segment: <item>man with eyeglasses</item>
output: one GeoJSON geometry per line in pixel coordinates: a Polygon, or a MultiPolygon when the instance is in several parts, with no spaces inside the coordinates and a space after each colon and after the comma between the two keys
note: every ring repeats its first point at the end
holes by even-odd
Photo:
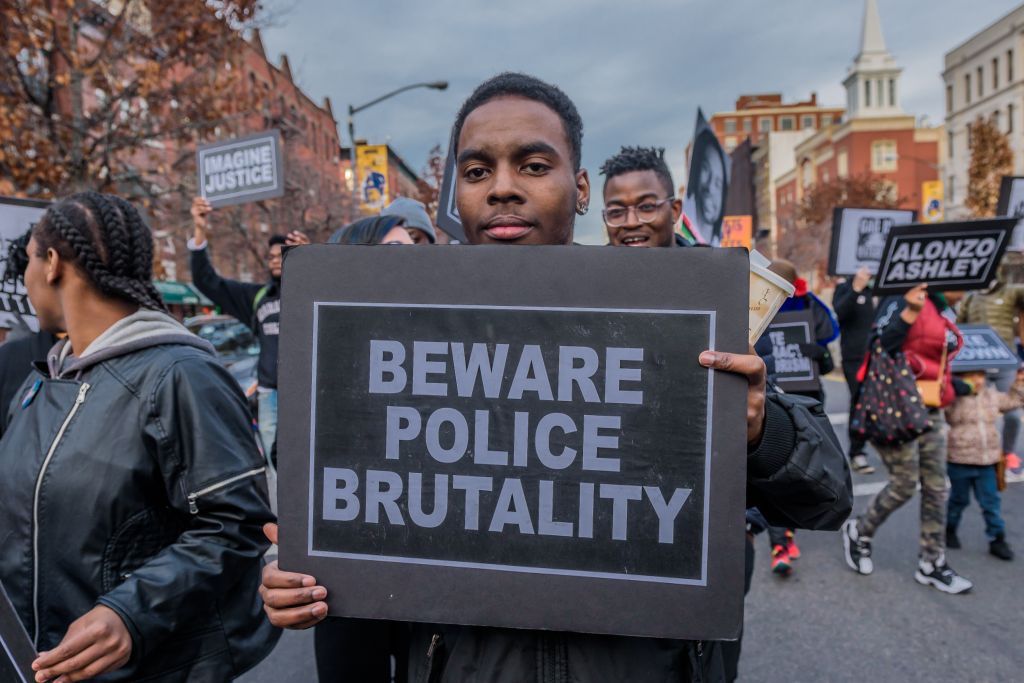
{"type": "Polygon", "coordinates": [[[673,183],[662,149],[638,147],[622,147],[619,153],[607,160],[601,168],[601,173],[605,176],[603,216],[611,246],[655,247],[688,246],[683,237],[673,230],[682,217],[682,201],[674,196],[673,183]]]}

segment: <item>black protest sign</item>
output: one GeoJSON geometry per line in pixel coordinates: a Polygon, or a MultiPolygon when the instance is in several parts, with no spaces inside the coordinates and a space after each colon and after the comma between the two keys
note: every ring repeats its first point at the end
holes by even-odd
{"type": "Polygon", "coordinates": [[[600,247],[540,247],[462,246],[439,250],[346,246],[299,247],[286,258],[281,347],[279,488],[282,569],[311,573],[328,588],[331,615],[678,638],[731,638],[738,633],[742,608],[746,380],[736,375],[708,372],[696,360],[704,348],[745,352],[747,287],[722,288],[720,281],[747,283],[748,261],[743,250],[611,250],[600,247]],[[646,292],[653,280],[662,287],[655,308],[646,292]]]}
{"type": "Polygon", "coordinates": [[[1016,354],[1012,351],[992,328],[986,325],[960,325],[959,329],[963,337],[964,345],[952,361],[951,368],[953,372],[964,372],[982,370],[999,370],[1016,368],[1020,362],[1016,354]]]}
{"type": "Polygon", "coordinates": [[[0,651],[0,681],[14,683],[32,683],[35,679],[35,673],[30,666],[36,657],[33,645],[4,589],[0,583],[0,651]]]}
{"type": "Polygon", "coordinates": [[[436,220],[437,225],[449,235],[452,239],[462,243],[466,242],[465,232],[459,215],[456,200],[456,173],[457,167],[455,154],[454,138],[449,145],[438,201],[436,220]]]}
{"type": "Polygon", "coordinates": [[[895,226],[890,230],[875,282],[874,293],[879,294],[902,293],[924,282],[935,291],[958,291],[985,288],[995,279],[997,269],[1016,221],[1012,219],[1001,218],[987,220],[895,226]]]}
{"type": "Polygon", "coordinates": [[[220,207],[280,197],[285,193],[280,131],[269,130],[264,132],[227,141],[200,146],[197,150],[197,163],[200,194],[215,207],[220,207]]]}
{"type": "Polygon", "coordinates": [[[914,222],[917,213],[912,210],[843,207],[834,209],[833,216],[828,273],[837,276],[853,276],[861,267],[866,268],[873,274],[877,272],[889,231],[893,226],[910,224],[914,222]]]}
{"type": "Polygon", "coordinates": [[[821,389],[817,363],[805,355],[801,345],[815,344],[814,333],[815,326],[812,314],[808,309],[801,311],[788,311],[777,314],[767,328],[766,335],[772,343],[772,354],[775,366],[775,382],[785,391],[796,392],[817,391],[821,389]]]}
{"type": "MultiPolygon", "coordinates": [[[[0,262],[0,274],[4,274],[9,266],[8,260],[11,243],[23,237],[43,215],[50,202],[6,197],[0,197],[0,262]]],[[[0,286],[0,328],[12,329],[20,327],[38,331],[38,319],[29,301],[23,281],[5,278],[0,286]]]]}
{"type": "Polygon", "coordinates": [[[1001,181],[1000,193],[996,213],[999,216],[1013,217],[1018,221],[1007,249],[1018,251],[1024,251],[1024,177],[1016,176],[1004,176],[1001,181]]]}

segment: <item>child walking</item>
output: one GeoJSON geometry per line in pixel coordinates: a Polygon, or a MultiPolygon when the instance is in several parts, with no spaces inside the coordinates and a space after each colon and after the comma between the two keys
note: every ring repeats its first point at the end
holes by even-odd
{"type": "Polygon", "coordinates": [[[1005,524],[1000,511],[1001,501],[997,479],[997,466],[1003,457],[1000,435],[996,427],[998,415],[1024,406],[1024,376],[1020,372],[1010,392],[1005,394],[988,385],[984,370],[959,374],[955,381],[958,397],[945,413],[950,427],[948,438],[948,475],[951,485],[947,514],[946,547],[950,549],[961,548],[956,532],[964,510],[969,504],[971,490],[982,509],[990,554],[1004,560],[1012,560],[1014,555],[1005,538],[1005,524]]]}

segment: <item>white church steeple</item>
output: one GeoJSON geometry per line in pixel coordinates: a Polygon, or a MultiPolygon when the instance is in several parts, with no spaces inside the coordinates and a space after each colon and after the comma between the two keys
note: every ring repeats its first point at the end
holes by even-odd
{"type": "Polygon", "coordinates": [[[847,118],[858,118],[892,116],[902,115],[899,78],[902,71],[886,47],[876,0],[866,0],[861,34],[860,51],[856,57],[843,84],[847,92],[847,118]]]}

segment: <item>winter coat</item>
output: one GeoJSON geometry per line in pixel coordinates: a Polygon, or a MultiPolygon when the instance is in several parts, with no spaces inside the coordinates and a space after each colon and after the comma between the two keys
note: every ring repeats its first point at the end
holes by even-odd
{"type": "Polygon", "coordinates": [[[272,280],[265,284],[240,282],[221,277],[214,269],[205,244],[197,248],[190,242],[191,255],[190,259],[193,282],[198,290],[220,307],[222,311],[249,326],[258,339],[260,347],[257,369],[257,378],[260,388],[277,389],[277,377],[280,313],[280,283],[272,280]]]}
{"type": "Polygon", "coordinates": [[[1024,310],[1024,285],[1000,285],[990,292],[972,292],[967,295],[960,305],[957,322],[965,324],[985,324],[991,326],[1011,349],[1015,348],[1015,339],[1017,335],[1017,326],[1015,318],[1024,310]]]}
{"type": "Polygon", "coordinates": [[[946,411],[946,419],[949,425],[947,458],[949,462],[966,465],[995,465],[1003,458],[1002,439],[995,423],[1000,414],[1024,406],[1024,385],[1017,383],[1011,387],[1010,392],[1005,394],[987,385],[976,394],[958,397],[946,411]]]}
{"type": "Polygon", "coordinates": [[[859,365],[864,359],[875,316],[874,300],[869,289],[857,292],[853,289],[852,278],[837,284],[834,292],[832,302],[841,332],[840,341],[840,350],[844,366],[859,365]]]}
{"type": "Polygon", "coordinates": [[[66,342],[60,342],[49,357],[50,368],[37,368],[9,410],[0,455],[0,578],[38,651],[53,649],[61,640],[70,624],[99,604],[119,614],[132,638],[132,654],[127,666],[92,680],[223,683],[254,665],[270,652],[279,634],[264,617],[258,589],[267,542],[260,527],[274,519],[269,507],[262,462],[249,422],[245,400],[232,377],[218,363],[209,345],[179,326],[181,333],[136,335],[126,342],[62,363],[66,342]]]}
{"type": "Polygon", "coordinates": [[[963,345],[963,338],[955,325],[944,313],[951,313],[944,299],[929,294],[920,313],[913,324],[909,325],[900,317],[907,303],[902,296],[888,297],[880,306],[876,324],[882,346],[890,354],[903,353],[917,380],[937,380],[942,374],[941,407],[946,407],[953,402],[955,395],[950,367],[952,361],[963,345]],[[942,365],[944,348],[946,353],[945,366],[942,365]]]}
{"type": "MultiPolygon", "coordinates": [[[[444,625],[413,624],[409,680],[436,683],[477,683],[533,681],[540,683],[615,683],[696,682],[725,681],[725,673],[720,643],[712,641],[689,641],[444,625]]],[[[844,453],[819,402],[803,397],[770,393],[766,405],[765,431],[760,446],[748,456],[747,506],[757,507],[771,525],[812,529],[836,529],[847,519],[852,507],[852,485],[844,453]]]]}

